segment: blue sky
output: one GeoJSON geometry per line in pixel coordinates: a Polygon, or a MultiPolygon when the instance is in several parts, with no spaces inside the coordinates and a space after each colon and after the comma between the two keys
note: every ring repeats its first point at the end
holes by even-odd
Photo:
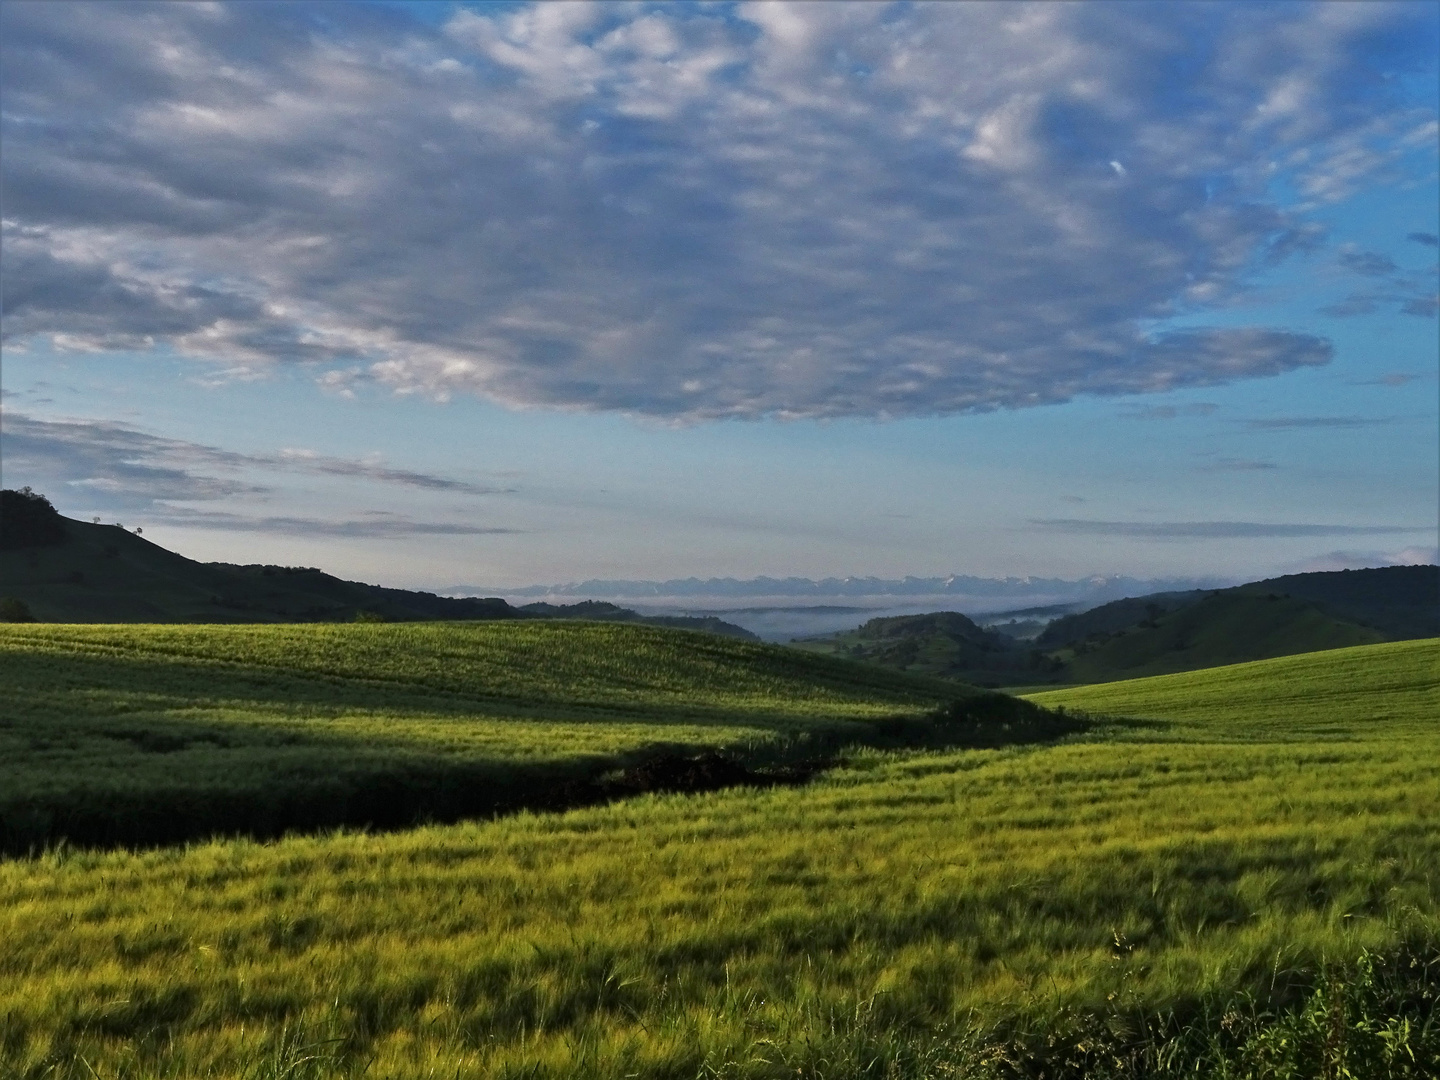
{"type": "Polygon", "coordinates": [[[734,5],[76,4],[4,3],[4,485],[42,489],[64,513],[118,520],[194,558],[312,565],[383,584],[512,586],[598,577],[922,575],[1228,577],[1435,558],[1437,503],[1437,6],[1433,4],[734,5]]]}

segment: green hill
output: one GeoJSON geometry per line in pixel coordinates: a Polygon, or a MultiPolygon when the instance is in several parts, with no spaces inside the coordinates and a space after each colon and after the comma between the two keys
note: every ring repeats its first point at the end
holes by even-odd
{"type": "Polygon", "coordinates": [[[1244,592],[1277,593],[1313,602],[1330,615],[1377,630],[1391,641],[1440,635],[1440,566],[1422,565],[1288,575],[1237,587],[1244,592]]]}
{"type": "Polygon", "coordinates": [[[1166,592],[1119,600],[1057,619],[1028,644],[983,628],[954,612],[872,620],[853,631],[794,642],[797,648],[856,659],[885,667],[994,687],[1102,682],[1359,645],[1440,635],[1440,566],[1409,566],[1292,575],[1215,591],[1166,592]]]}
{"type": "Polygon", "coordinates": [[[849,658],[896,670],[993,686],[1033,676],[1035,665],[1029,653],[1019,648],[1012,637],[982,628],[965,615],[954,612],[939,612],[921,615],[874,618],[852,631],[792,642],[793,646],[802,650],[849,658]]]}
{"type": "MultiPolygon", "coordinates": [[[[1401,640],[1440,635],[1440,566],[1397,566],[1350,571],[1305,573],[1268,579],[1218,591],[1218,595],[1245,594],[1286,597],[1312,604],[1322,614],[1337,621],[1355,624],[1378,632],[1380,640],[1401,640]]],[[[1114,601],[1052,622],[1036,640],[1037,647],[1057,649],[1127,631],[1156,628],[1152,625],[1162,616],[1197,603],[1217,592],[1197,590],[1185,592],[1160,593],[1114,601]]]]}
{"type": "Polygon", "coordinates": [[[1044,649],[1055,649],[1074,645],[1086,640],[1152,624],[1159,617],[1195,603],[1210,594],[1202,590],[1178,592],[1164,592],[1113,601],[1082,612],[1063,616],[1049,623],[1035,639],[1035,646],[1044,649]]]}
{"type": "MultiPolygon", "coordinates": [[[[1044,746],[913,753],[859,751],[809,785],[726,790],[379,833],[347,830],[254,843],[238,839],[147,851],[57,850],[35,858],[0,859],[0,1074],[28,1080],[499,1077],[540,1080],[1020,1077],[1097,1080],[1341,1077],[1375,1080],[1440,1076],[1440,890],[1440,739],[1436,739],[1438,641],[1371,646],[1048,694],[1041,700],[1149,719],[1097,724],[1084,734],[1044,746]]],[[[310,723],[342,737],[365,668],[412,687],[459,656],[445,693],[515,690],[509,701],[552,699],[545,662],[519,668],[516,631],[566,645],[576,667],[556,671],[596,702],[675,704],[716,691],[739,724],[904,712],[910,680],[892,673],[718,639],[621,625],[514,622],[439,626],[164,628],[159,641],[110,642],[105,628],[80,628],[89,653],[165,660],[123,699],[134,709],[158,708],[156,677],[189,656],[228,693],[282,701],[325,678],[278,684],[271,652],[301,634],[318,635],[300,654],[305,671],[336,673],[337,711],[310,723]],[[633,652],[575,649],[574,634],[636,646],[633,652]],[[245,664],[197,655],[208,634],[245,664]]],[[[83,702],[92,682],[47,666],[53,716],[83,702]]],[[[150,751],[183,779],[195,757],[150,751]]],[[[74,761],[57,755],[51,777],[61,791],[74,761]]],[[[461,732],[470,722],[437,717],[433,730],[461,732]]],[[[72,628],[34,628],[24,634],[70,636],[72,628]]]]}
{"type": "Polygon", "coordinates": [[[1027,699],[1050,707],[1061,706],[1096,714],[1182,722],[1186,736],[1253,739],[1333,737],[1364,738],[1374,733],[1391,739],[1407,733],[1433,739],[1440,731],[1440,638],[1356,646],[1180,673],[1027,694],[1027,699]]]}
{"type": "Polygon", "coordinates": [[[6,490],[0,496],[0,598],[19,602],[40,622],[81,623],[172,623],[335,622],[367,617],[390,621],[540,618],[579,618],[637,622],[703,631],[754,640],[750,632],[716,618],[647,617],[613,605],[531,605],[518,610],[499,598],[452,598],[343,580],[314,568],[196,562],[156,545],[117,525],[86,523],[60,516],[42,496],[6,490]]]}
{"type": "Polygon", "coordinates": [[[64,839],[89,844],[172,842],[217,833],[267,834],[345,824],[400,826],[427,819],[451,820],[509,809],[584,804],[637,786],[707,786],[700,780],[653,775],[658,767],[743,781],[754,769],[819,766],[844,744],[907,745],[916,742],[1000,742],[1070,728],[1017,699],[766,645],[711,635],[620,623],[512,620],[438,623],[267,625],[0,625],[0,853],[64,839]]]}
{"type": "Polygon", "coordinates": [[[1277,594],[1233,590],[1217,593],[1113,635],[1097,635],[1068,648],[1051,652],[1052,659],[1062,662],[1067,682],[1097,682],[1213,667],[1259,659],[1386,641],[1381,632],[1330,616],[1313,603],[1277,594]]]}

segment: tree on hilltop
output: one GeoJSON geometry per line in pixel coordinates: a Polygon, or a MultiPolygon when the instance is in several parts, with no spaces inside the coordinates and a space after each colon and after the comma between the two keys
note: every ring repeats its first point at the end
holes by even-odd
{"type": "Polygon", "coordinates": [[[11,550],[29,547],[52,546],[65,542],[66,534],[63,519],[46,497],[27,486],[18,490],[0,489],[0,550],[11,550]]]}

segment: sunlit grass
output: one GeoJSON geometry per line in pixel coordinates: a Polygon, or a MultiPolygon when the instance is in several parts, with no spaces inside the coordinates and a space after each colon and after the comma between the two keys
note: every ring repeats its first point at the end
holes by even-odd
{"type": "Polygon", "coordinates": [[[920,716],[963,690],[762,645],[701,634],[592,623],[497,623],[223,626],[6,626],[0,632],[7,696],[0,704],[0,849],[15,852],[66,837],[95,842],[137,843],[377,820],[401,788],[415,808],[391,815],[395,824],[429,814],[452,818],[525,803],[529,795],[575,783],[660,747],[697,749],[785,744],[805,737],[860,738],[873,721],[920,716]],[[426,800],[425,788],[451,793],[426,800]]]}
{"type": "Polygon", "coordinates": [[[926,1049],[980,1030],[1061,1025],[1077,1008],[1122,1016],[1187,1015],[1246,991],[1263,1005],[1311,979],[1321,967],[1440,938],[1440,743],[1431,706],[1440,641],[1311,655],[1213,673],[1241,705],[1228,711],[1210,699],[1202,672],[1179,695],[1161,678],[1064,692],[1072,707],[1099,708],[1078,696],[1108,690],[1107,710],[1151,719],[1052,746],[941,753],[856,752],[847,766],[802,789],[736,790],[701,796],[648,796],[618,805],[381,835],[344,833],[261,843],[236,841],[132,854],[66,851],[0,863],[0,1046],[15,1076],[247,1076],[284,1038],[333,1039],[334,1065],[370,1077],[475,1076],[843,1076],[888,1053],[912,1075],[948,1075],[926,1049]],[[1353,693],[1324,721],[1324,698],[1296,694],[1337,677],[1353,693]]]}

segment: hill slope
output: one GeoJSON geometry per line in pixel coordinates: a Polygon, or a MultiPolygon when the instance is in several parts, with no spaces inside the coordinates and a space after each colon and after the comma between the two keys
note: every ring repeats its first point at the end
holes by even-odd
{"type": "Polygon", "coordinates": [[[1272,593],[1231,590],[1217,593],[1113,635],[1097,635],[1068,649],[1056,650],[1050,656],[1065,663],[1064,673],[1070,681],[1095,682],[1199,669],[1266,658],[1386,641],[1381,632],[1330,616],[1313,603],[1272,593]]]}
{"type": "Polygon", "coordinates": [[[81,522],[58,515],[44,499],[6,491],[6,520],[11,522],[0,550],[0,597],[19,599],[41,622],[86,623],[173,623],[336,622],[366,616],[392,621],[542,618],[577,618],[648,623],[754,640],[750,632],[716,618],[647,617],[613,605],[531,605],[518,610],[499,598],[452,598],[343,580],[313,568],[195,562],[117,526],[81,522]]]}
{"type": "MultiPolygon", "coordinates": [[[[1437,642],[1375,646],[1065,693],[1067,701],[1109,692],[1122,711],[1155,716],[1192,708],[1195,686],[1209,705],[1177,719],[1100,726],[1084,736],[1029,751],[862,754],[806,787],[731,790],[381,834],[348,832],[145,852],[60,851],[42,858],[0,860],[0,1054],[18,1076],[78,1080],[106,1077],[528,1077],[537,1080],[829,1077],[1315,1077],[1414,1078],[1440,1075],[1435,1012],[1440,933],[1440,751],[1433,694],[1437,642]],[[1332,696],[1349,719],[1322,730],[1304,684],[1332,696]],[[1166,707],[1146,687],[1181,687],[1166,707]]],[[[591,674],[609,693],[624,694],[626,671],[607,660],[591,674]]],[[[795,655],[775,670],[837,669],[820,658],[795,655]]],[[[483,627],[451,626],[344,630],[471,632],[483,627]]],[[[552,631],[555,624],[504,623],[487,629],[552,631]]]]}
{"type": "Polygon", "coordinates": [[[1331,615],[1378,631],[1390,640],[1438,636],[1440,632],[1440,566],[1422,565],[1288,575],[1238,587],[1241,592],[1277,593],[1312,602],[1331,615]]]}
{"type": "Polygon", "coordinates": [[[852,631],[792,642],[795,647],[811,652],[844,657],[902,671],[986,685],[996,685],[1014,681],[1014,673],[1034,670],[1028,653],[1018,649],[1013,638],[983,628],[964,615],[954,612],[940,612],[920,615],[874,618],[852,631]]]}
{"type": "Polygon", "coordinates": [[[1030,644],[985,630],[957,612],[872,620],[853,631],[793,643],[799,648],[857,659],[887,667],[992,686],[1102,682],[1366,644],[1440,635],[1440,566],[1409,566],[1293,575],[1221,590],[1160,593],[1120,600],[1055,620],[1030,644]]]}
{"type": "Polygon", "coordinates": [[[1380,640],[1400,640],[1440,635],[1440,566],[1397,566],[1361,570],[1296,574],[1258,581],[1224,590],[1160,593],[1115,601],[1053,621],[1035,641],[1042,648],[1061,648],[1119,632],[1149,628],[1160,617],[1197,603],[1210,596],[1240,594],[1287,597],[1312,604],[1318,612],[1336,621],[1354,624],[1376,631],[1380,640]]]}
{"type": "Polygon", "coordinates": [[[1181,721],[1188,737],[1201,733],[1223,738],[1271,739],[1278,736],[1307,737],[1330,735],[1361,739],[1374,732],[1391,739],[1407,732],[1433,738],[1440,735],[1440,638],[1342,648],[1188,672],[1027,694],[1026,698],[1040,704],[1115,716],[1181,721]]]}
{"type": "Polygon", "coordinates": [[[729,783],[777,759],[817,766],[844,743],[903,745],[913,741],[1012,741],[1051,722],[1040,709],[1001,695],[719,636],[616,623],[513,621],[344,625],[156,626],[12,625],[0,627],[0,665],[6,684],[0,703],[0,853],[62,839],[91,844],[171,842],[214,833],[276,834],[290,829],[365,823],[392,826],[525,807],[564,806],[603,798],[617,790],[606,774],[725,749],[729,783]]]}

